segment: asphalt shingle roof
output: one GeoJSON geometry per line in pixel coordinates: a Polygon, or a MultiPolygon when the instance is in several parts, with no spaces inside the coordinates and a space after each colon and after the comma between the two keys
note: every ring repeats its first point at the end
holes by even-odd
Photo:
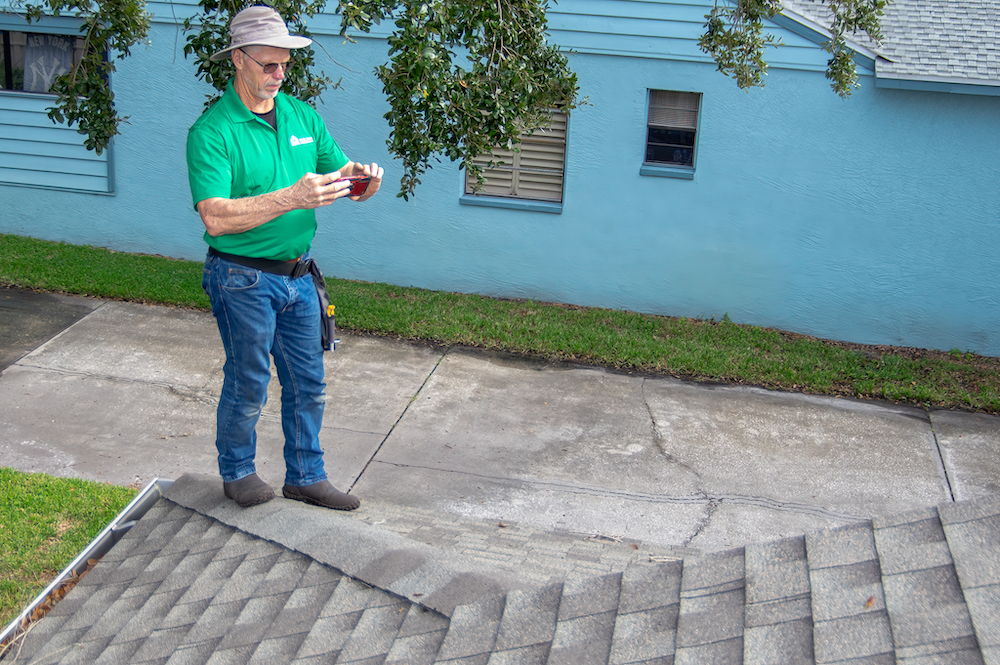
{"type": "MultiPolygon", "coordinates": [[[[995,0],[891,0],[885,11],[882,23],[884,40],[878,47],[864,36],[854,36],[861,44],[875,49],[882,57],[875,63],[878,77],[994,85],[1000,82],[1000,4],[995,0]]],[[[827,0],[786,0],[786,4],[795,11],[826,25],[831,24],[827,0]]]]}
{"type": "Polygon", "coordinates": [[[183,476],[6,658],[26,663],[366,663],[442,663],[495,665],[505,663],[661,663],[710,665],[784,663],[1000,663],[1000,496],[918,510],[908,514],[687,559],[657,562],[635,558],[619,572],[539,583],[516,569],[465,559],[453,548],[421,543],[346,515],[280,499],[245,511],[224,498],[218,478],[183,476]]]}

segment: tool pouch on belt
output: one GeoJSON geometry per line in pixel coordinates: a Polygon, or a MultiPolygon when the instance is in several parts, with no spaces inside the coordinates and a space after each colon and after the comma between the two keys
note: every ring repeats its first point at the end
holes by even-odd
{"type": "Polygon", "coordinates": [[[335,319],[332,315],[333,309],[329,302],[324,279],[315,260],[310,259],[308,263],[310,272],[319,298],[321,319],[320,323],[322,348],[326,351],[336,350],[336,343],[340,340],[336,339],[335,319]]]}

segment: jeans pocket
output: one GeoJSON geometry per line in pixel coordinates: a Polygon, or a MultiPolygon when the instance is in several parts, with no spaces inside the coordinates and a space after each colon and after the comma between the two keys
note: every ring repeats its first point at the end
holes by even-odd
{"type": "Polygon", "coordinates": [[[222,288],[231,291],[248,289],[256,286],[260,281],[260,272],[252,268],[244,268],[230,267],[224,274],[223,279],[222,288]]]}

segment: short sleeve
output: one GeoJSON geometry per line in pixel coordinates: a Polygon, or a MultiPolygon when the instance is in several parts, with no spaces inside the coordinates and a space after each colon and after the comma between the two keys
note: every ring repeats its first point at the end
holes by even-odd
{"type": "Polygon", "coordinates": [[[189,182],[195,208],[199,202],[213,197],[231,198],[233,181],[232,167],[223,138],[216,132],[196,125],[189,130],[187,145],[187,158],[189,182]]]}

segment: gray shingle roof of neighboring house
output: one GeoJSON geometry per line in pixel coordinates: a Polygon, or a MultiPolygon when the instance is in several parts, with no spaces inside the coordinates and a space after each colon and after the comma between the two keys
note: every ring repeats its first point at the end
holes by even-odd
{"type": "MultiPolygon", "coordinates": [[[[877,79],[884,82],[904,80],[929,84],[926,89],[949,90],[944,86],[956,84],[967,86],[964,91],[991,94],[1000,94],[1000,3],[995,0],[890,0],[882,22],[883,40],[881,45],[875,45],[864,35],[852,36],[860,46],[874,50],[880,57],[875,62],[877,79]]],[[[824,26],[831,24],[827,0],[784,0],[790,16],[806,17],[824,26]]]]}
{"type": "Polygon", "coordinates": [[[24,639],[17,663],[441,663],[494,665],[504,663],[694,663],[702,665],[785,663],[1000,663],[1000,496],[918,510],[904,515],[688,559],[659,562],[634,560],[617,573],[538,582],[528,570],[470,561],[453,549],[421,543],[349,516],[280,499],[245,511],[224,498],[217,478],[185,475],[24,639]]]}

